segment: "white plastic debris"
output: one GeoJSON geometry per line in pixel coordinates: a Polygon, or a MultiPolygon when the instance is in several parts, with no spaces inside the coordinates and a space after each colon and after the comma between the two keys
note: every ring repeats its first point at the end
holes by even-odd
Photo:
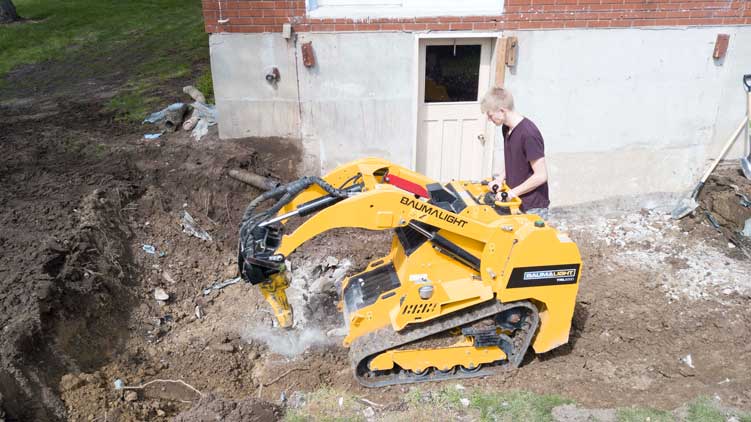
{"type": "Polygon", "coordinates": [[[156,253],[156,249],[153,245],[145,244],[142,247],[142,248],[146,253],[154,255],[156,253]]]}
{"type": "Polygon", "coordinates": [[[375,416],[375,412],[373,408],[372,407],[368,407],[363,410],[363,415],[367,418],[372,418],[375,416]]]}
{"type": "Polygon", "coordinates": [[[208,127],[215,125],[217,120],[217,112],[215,106],[201,103],[197,101],[191,104],[195,112],[193,115],[194,118],[197,114],[198,119],[199,119],[195,125],[191,134],[191,137],[198,141],[208,133],[208,127]]]}
{"type": "Polygon", "coordinates": [[[465,398],[461,398],[460,401],[461,404],[465,407],[469,407],[470,402],[469,399],[465,398]]]}
{"type": "Polygon", "coordinates": [[[164,129],[175,130],[182,124],[186,110],[188,106],[183,103],[175,103],[157,112],[151,114],[143,121],[144,125],[146,123],[156,124],[162,126],[164,129]]]}
{"type": "Polygon", "coordinates": [[[195,237],[208,241],[212,241],[211,236],[205,230],[198,226],[194,219],[192,217],[187,211],[182,211],[181,223],[183,230],[183,232],[195,237]]]}
{"type": "Polygon", "coordinates": [[[160,288],[155,288],[154,293],[154,298],[157,300],[161,301],[165,301],[169,300],[169,295],[164,289],[160,288]]]}
{"type": "Polygon", "coordinates": [[[338,405],[340,408],[343,407],[344,399],[343,397],[339,397],[338,401],[338,405]]]}
{"type": "Polygon", "coordinates": [[[750,218],[745,221],[744,230],[740,233],[743,235],[747,237],[751,237],[751,218],[750,218]]]}
{"type": "Polygon", "coordinates": [[[693,362],[691,354],[688,354],[680,359],[681,362],[687,365],[687,366],[691,368],[695,368],[695,365],[694,367],[693,362]]]}
{"type": "Polygon", "coordinates": [[[462,391],[460,390],[464,390],[466,389],[463,385],[457,384],[455,385],[455,389],[459,390],[462,391]]]}
{"type": "Polygon", "coordinates": [[[158,133],[144,134],[144,139],[149,140],[154,140],[159,138],[164,133],[162,132],[160,133],[158,133]]]}
{"type": "Polygon", "coordinates": [[[208,122],[204,119],[200,119],[196,124],[193,129],[191,133],[191,137],[196,141],[200,141],[208,132],[208,126],[209,128],[208,122]]]}
{"type": "Polygon", "coordinates": [[[120,390],[124,388],[125,384],[124,383],[121,379],[116,379],[114,382],[114,387],[116,390],[120,390]]]}

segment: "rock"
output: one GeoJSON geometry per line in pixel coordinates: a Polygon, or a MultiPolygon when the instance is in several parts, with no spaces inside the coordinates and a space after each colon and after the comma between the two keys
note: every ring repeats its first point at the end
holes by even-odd
{"type": "Polygon", "coordinates": [[[373,408],[372,407],[368,407],[363,410],[363,415],[367,418],[369,419],[374,417],[375,416],[375,412],[373,408]]]}
{"type": "Polygon", "coordinates": [[[329,337],[343,337],[347,335],[348,331],[346,327],[341,327],[329,330],[326,334],[329,337]]]}
{"type": "Polygon", "coordinates": [[[62,377],[59,385],[61,391],[65,392],[74,390],[84,385],[85,381],[75,374],[67,374],[62,377]]]}
{"type": "Polygon", "coordinates": [[[234,345],[230,343],[223,343],[219,344],[212,345],[212,349],[216,351],[227,353],[232,353],[236,350],[235,349],[234,345]]]}
{"type": "Polygon", "coordinates": [[[154,297],[157,301],[161,301],[165,302],[169,300],[170,296],[169,295],[164,289],[160,288],[156,288],[154,291],[154,297]]]}
{"type": "Polygon", "coordinates": [[[696,367],[694,366],[691,354],[689,354],[685,356],[681,358],[680,357],[680,361],[685,364],[692,369],[696,367]]]}
{"type": "Polygon", "coordinates": [[[165,411],[161,409],[157,409],[156,412],[158,417],[162,417],[166,416],[166,412],[165,411]]]}
{"type": "Polygon", "coordinates": [[[591,421],[610,422],[615,422],[617,419],[616,409],[588,409],[578,408],[576,405],[570,404],[564,405],[553,407],[551,414],[555,422],[587,422],[591,421]]]}
{"type": "Polygon", "coordinates": [[[339,260],[335,257],[331,256],[329,256],[325,258],[325,261],[326,267],[335,267],[339,264],[339,260]]]}
{"type": "Polygon", "coordinates": [[[335,281],[336,282],[341,282],[345,277],[349,269],[349,267],[340,267],[333,271],[331,278],[332,277],[335,281]]]}
{"type": "Polygon", "coordinates": [[[162,274],[163,279],[171,284],[175,284],[176,282],[168,272],[164,271],[162,274]]]}
{"type": "Polygon", "coordinates": [[[124,398],[126,402],[134,402],[138,400],[138,396],[137,392],[133,391],[127,391],[129,392],[125,393],[124,398]]]}
{"type": "Polygon", "coordinates": [[[300,408],[305,405],[306,401],[305,398],[305,394],[299,391],[295,391],[290,394],[288,399],[287,406],[293,408],[300,408]]]}
{"type": "Polygon", "coordinates": [[[312,283],[310,287],[310,293],[321,293],[327,291],[333,291],[335,287],[335,283],[334,279],[324,276],[319,278],[312,283]]]}

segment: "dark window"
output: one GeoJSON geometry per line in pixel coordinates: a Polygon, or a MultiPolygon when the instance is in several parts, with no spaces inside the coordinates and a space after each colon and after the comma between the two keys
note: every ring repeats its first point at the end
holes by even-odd
{"type": "Polygon", "coordinates": [[[440,102],[478,101],[479,71],[481,56],[481,45],[436,45],[426,47],[425,86],[425,103],[440,102]]]}

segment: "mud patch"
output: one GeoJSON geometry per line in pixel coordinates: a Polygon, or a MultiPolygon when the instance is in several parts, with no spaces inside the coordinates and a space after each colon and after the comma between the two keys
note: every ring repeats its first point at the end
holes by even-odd
{"type": "Polygon", "coordinates": [[[282,416],[282,412],[279,407],[270,403],[250,398],[239,400],[230,400],[217,397],[218,396],[210,395],[203,398],[193,407],[189,410],[181,413],[173,420],[176,422],[213,422],[219,420],[229,422],[263,422],[280,420],[282,416]]]}

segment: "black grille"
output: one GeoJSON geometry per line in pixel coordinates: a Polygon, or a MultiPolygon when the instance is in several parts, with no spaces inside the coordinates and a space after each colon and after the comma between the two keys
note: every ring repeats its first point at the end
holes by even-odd
{"type": "MultiPolygon", "coordinates": [[[[409,226],[402,227],[399,227],[394,230],[400,243],[405,251],[405,255],[409,256],[416,250],[424,243],[428,240],[425,236],[416,230],[409,226]]],[[[431,233],[436,231],[434,227],[429,225],[413,221],[409,222],[418,225],[431,233]]]]}
{"type": "Polygon", "coordinates": [[[343,292],[345,304],[348,313],[373,304],[381,294],[401,286],[394,265],[391,263],[352,277],[343,292]]]}

